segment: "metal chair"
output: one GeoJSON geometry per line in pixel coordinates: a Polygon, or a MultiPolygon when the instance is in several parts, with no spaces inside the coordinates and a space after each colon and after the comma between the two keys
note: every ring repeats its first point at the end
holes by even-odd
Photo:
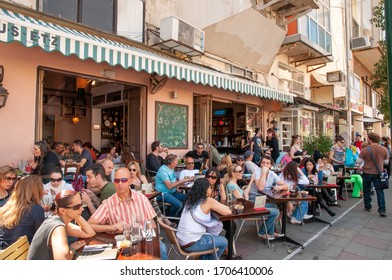
{"type": "Polygon", "coordinates": [[[26,260],[27,258],[29,247],[30,245],[27,236],[22,236],[16,241],[4,250],[0,252],[0,260],[26,260]]]}
{"type": "MultiPolygon", "coordinates": [[[[160,201],[156,200],[156,201],[160,208],[164,216],[166,216],[166,208],[172,207],[171,206],[171,204],[166,202],[165,201],[165,194],[163,193],[161,193],[162,201],[160,201]]],[[[157,191],[155,187],[155,183],[154,181],[153,186],[152,186],[154,190],[157,191]]]]}
{"type": "Polygon", "coordinates": [[[155,182],[155,177],[157,172],[150,170],[146,169],[146,177],[148,182],[151,183],[155,182]]]}
{"type": "MultiPolygon", "coordinates": [[[[201,256],[202,255],[215,254],[215,256],[217,260],[219,259],[217,254],[218,248],[216,248],[214,240],[212,235],[208,233],[203,233],[203,235],[210,235],[212,240],[213,246],[213,248],[209,250],[194,252],[188,252],[183,249],[180,245],[178,240],[176,234],[179,230],[175,229],[172,227],[168,225],[163,222],[163,217],[159,217],[158,219],[158,223],[163,230],[170,243],[170,248],[168,252],[168,257],[173,250],[181,259],[189,260],[187,259],[192,258],[197,258],[201,256]]],[[[196,233],[186,232],[186,234],[193,235],[198,234],[196,233]]],[[[166,217],[169,219],[176,219],[178,220],[180,218],[170,217],[166,217]]]]}

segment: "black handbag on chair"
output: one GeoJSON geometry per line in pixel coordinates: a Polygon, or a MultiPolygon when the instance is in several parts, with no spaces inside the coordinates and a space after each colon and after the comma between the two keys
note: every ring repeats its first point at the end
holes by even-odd
{"type": "Polygon", "coordinates": [[[377,170],[377,171],[380,175],[381,184],[380,187],[382,189],[389,189],[389,177],[387,172],[385,171],[383,171],[381,172],[376,162],[373,154],[369,146],[368,149],[373,162],[377,170]]]}

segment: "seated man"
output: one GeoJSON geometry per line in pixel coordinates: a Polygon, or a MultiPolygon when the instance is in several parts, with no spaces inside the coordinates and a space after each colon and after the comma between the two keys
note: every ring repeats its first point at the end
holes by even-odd
{"type": "MultiPolygon", "coordinates": [[[[261,165],[261,169],[255,171],[254,175],[256,183],[253,183],[250,188],[249,199],[250,201],[254,202],[256,197],[260,195],[259,191],[265,191],[270,190],[272,186],[274,186],[274,190],[278,191],[286,189],[287,191],[288,187],[284,181],[280,179],[278,175],[274,172],[270,170],[273,161],[271,157],[266,156],[262,158],[261,165]]],[[[271,240],[277,237],[281,237],[281,235],[275,232],[275,222],[279,215],[279,211],[276,204],[272,203],[267,203],[265,207],[271,212],[267,217],[266,223],[268,238],[271,240]]],[[[264,229],[262,226],[259,231],[260,237],[265,235],[264,229]]]]}
{"type": "Polygon", "coordinates": [[[255,172],[255,171],[260,169],[253,161],[254,152],[250,151],[246,151],[244,154],[244,173],[247,174],[251,174],[255,172]]]}
{"type": "MultiPolygon", "coordinates": [[[[127,168],[120,168],[115,173],[114,181],[116,192],[110,197],[102,202],[102,203],[88,221],[91,226],[97,232],[122,233],[124,225],[132,225],[132,216],[135,215],[142,220],[155,219],[156,214],[148,199],[145,195],[132,191],[129,186],[130,172],[127,168]]],[[[162,259],[167,259],[166,251],[164,243],[160,242],[161,256],[162,259]]]]}
{"type": "MultiPolygon", "coordinates": [[[[186,179],[194,178],[195,174],[199,173],[199,171],[198,169],[194,169],[194,160],[192,157],[188,157],[185,159],[186,169],[182,170],[179,175],[179,180],[186,179]]],[[[190,182],[185,184],[189,187],[193,186],[193,182],[190,182]]]]}
{"type": "Polygon", "coordinates": [[[201,168],[204,169],[208,169],[209,155],[207,151],[204,151],[204,146],[202,143],[198,143],[196,146],[196,150],[190,151],[184,156],[187,157],[191,157],[194,159],[195,163],[195,164],[194,168],[200,170],[201,168]]]}
{"type": "MultiPolygon", "coordinates": [[[[186,197],[183,193],[178,190],[177,191],[177,187],[182,184],[189,182],[193,180],[193,178],[184,179],[177,181],[174,170],[177,164],[177,155],[170,154],[165,158],[164,165],[161,166],[158,171],[155,180],[155,187],[157,191],[161,192],[164,196],[164,201],[171,204],[169,211],[169,216],[178,217],[183,207],[183,202],[186,197]]],[[[158,201],[162,201],[162,196],[157,196],[158,201]]]]}
{"type": "Polygon", "coordinates": [[[151,147],[152,152],[146,157],[146,166],[147,170],[154,172],[155,172],[155,174],[150,174],[151,176],[155,176],[156,172],[158,172],[158,169],[163,165],[164,161],[164,160],[159,154],[165,152],[168,156],[168,150],[167,148],[163,148],[160,142],[161,141],[156,141],[152,142],[151,147]]]}
{"type": "Polygon", "coordinates": [[[102,166],[104,167],[105,171],[106,178],[108,182],[109,182],[113,181],[111,179],[112,171],[114,176],[114,164],[112,160],[108,159],[104,159],[101,163],[102,166]]]}

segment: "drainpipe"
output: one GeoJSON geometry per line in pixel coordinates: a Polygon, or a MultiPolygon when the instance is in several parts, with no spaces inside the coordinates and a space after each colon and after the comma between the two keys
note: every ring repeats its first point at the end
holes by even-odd
{"type": "Polygon", "coordinates": [[[142,30],[142,43],[145,44],[146,42],[145,38],[146,22],[146,5],[145,1],[147,0],[139,0],[142,2],[143,10],[142,27],[143,25],[142,30]]]}
{"type": "Polygon", "coordinates": [[[349,16],[352,14],[349,12],[350,6],[350,0],[345,0],[344,14],[345,18],[345,36],[346,58],[346,86],[347,92],[346,96],[347,118],[348,143],[352,143],[352,133],[351,129],[352,125],[352,117],[350,105],[351,98],[350,83],[350,59],[351,55],[350,42],[350,26],[349,22],[350,20],[349,16]]]}
{"type": "Polygon", "coordinates": [[[390,32],[392,32],[392,23],[391,18],[392,6],[389,0],[385,0],[384,3],[385,28],[386,40],[387,62],[388,92],[389,96],[390,114],[390,135],[392,135],[392,127],[391,123],[392,117],[392,88],[391,83],[392,85],[392,80],[391,76],[392,74],[392,40],[390,32]]]}

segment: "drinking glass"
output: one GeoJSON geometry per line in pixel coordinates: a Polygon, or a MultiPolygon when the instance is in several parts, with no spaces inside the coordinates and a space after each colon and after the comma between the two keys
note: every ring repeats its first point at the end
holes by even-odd
{"type": "Polygon", "coordinates": [[[134,214],[132,221],[132,241],[135,242],[140,241],[142,240],[141,231],[140,233],[141,222],[139,217],[135,215],[134,214]]]}
{"type": "Polygon", "coordinates": [[[144,223],[144,233],[146,241],[152,241],[153,239],[153,225],[152,220],[146,220],[144,223]]]}

